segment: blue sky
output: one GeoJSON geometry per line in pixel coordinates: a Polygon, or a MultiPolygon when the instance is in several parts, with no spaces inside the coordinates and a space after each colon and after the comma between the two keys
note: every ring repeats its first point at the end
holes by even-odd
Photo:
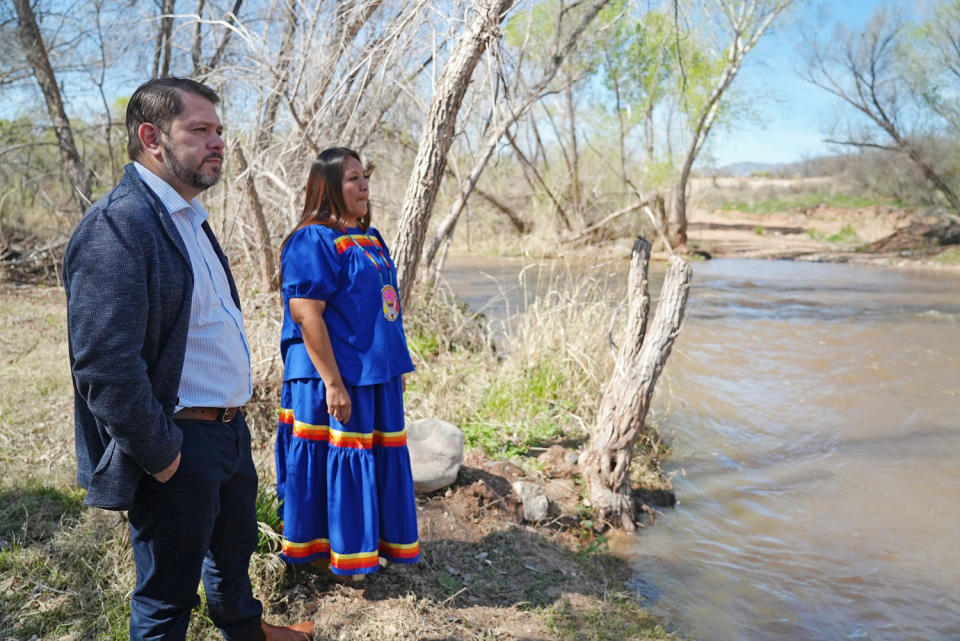
{"type": "MultiPolygon", "coordinates": [[[[799,76],[806,61],[800,47],[800,30],[813,25],[828,37],[839,22],[853,28],[863,26],[876,8],[885,3],[881,0],[839,0],[835,2],[808,2],[795,8],[793,14],[786,17],[774,31],[767,34],[748,57],[735,83],[745,94],[766,96],[750,104],[760,121],[742,121],[730,128],[711,133],[710,148],[716,167],[743,161],[770,163],[791,162],[814,156],[836,153],[836,149],[824,143],[828,127],[842,107],[838,100],[799,76]]],[[[908,16],[915,11],[913,2],[893,2],[908,16]]]]}

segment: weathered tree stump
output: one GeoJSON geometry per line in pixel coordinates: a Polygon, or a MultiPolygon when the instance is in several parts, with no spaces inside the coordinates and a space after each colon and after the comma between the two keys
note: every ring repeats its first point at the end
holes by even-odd
{"type": "Polygon", "coordinates": [[[671,256],[659,301],[648,336],[646,331],[649,311],[648,272],[651,244],[639,236],[633,247],[628,282],[628,315],[625,335],[616,355],[615,369],[601,400],[596,423],[591,431],[588,446],[579,458],[579,467],[586,486],[586,494],[595,511],[598,523],[605,521],[632,533],[636,528],[636,514],[631,494],[630,469],[634,447],[645,428],[645,420],[656,382],[667,360],[683,320],[692,272],[690,265],[678,256],[671,256]]]}

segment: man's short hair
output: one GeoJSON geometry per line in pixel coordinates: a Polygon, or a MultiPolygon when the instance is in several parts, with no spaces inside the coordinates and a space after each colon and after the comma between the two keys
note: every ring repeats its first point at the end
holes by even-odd
{"type": "Polygon", "coordinates": [[[192,93],[205,98],[215,105],[219,103],[219,97],[213,89],[192,79],[175,77],[167,77],[148,81],[137,88],[129,100],[126,111],[126,126],[128,134],[128,155],[131,160],[137,160],[144,149],[138,133],[141,123],[151,123],[167,134],[170,120],[179,115],[183,108],[180,92],[192,93]]]}

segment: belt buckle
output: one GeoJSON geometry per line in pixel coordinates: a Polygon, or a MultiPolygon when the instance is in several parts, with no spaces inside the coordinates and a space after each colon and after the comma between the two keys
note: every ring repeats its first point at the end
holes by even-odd
{"type": "Polygon", "coordinates": [[[217,420],[223,423],[228,423],[232,418],[232,416],[229,418],[226,417],[231,413],[231,408],[221,408],[217,420]]]}

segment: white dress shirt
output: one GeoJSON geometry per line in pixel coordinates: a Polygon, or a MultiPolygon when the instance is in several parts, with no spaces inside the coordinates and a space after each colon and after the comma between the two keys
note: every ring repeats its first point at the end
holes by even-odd
{"type": "Polygon", "coordinates": [[[140,163],[133,163],[142,180],[159,198],[171,216],[181,236],[191,261],[194,283],[183,370],[178,391],[177,410],[186,407],[238,407],[247,402],[252,394],[251,360],[242,315],[233,300],[225,270],[201,225],[209,215],[196,198],[187,202],[175,189],[140,163]]]}

